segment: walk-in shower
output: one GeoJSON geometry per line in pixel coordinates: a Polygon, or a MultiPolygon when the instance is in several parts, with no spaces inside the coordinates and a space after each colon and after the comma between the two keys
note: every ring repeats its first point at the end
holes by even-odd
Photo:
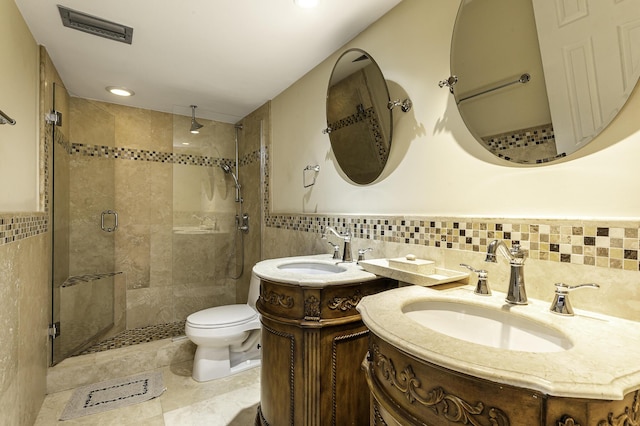
{"type": "Polygon", "coordinates": [[[184,320],[189,314],[208,307],[246,302],[251,266],[260,259],[260,220],[262,199],[260,154],[263,129],[261,117],[245,119],[238,125],[198,118],[203,125],[198,135],[188,132],[192,114],[177,112],[169,117],[165,113],[136,109],[142,120],[132,121],[129,107],[70,97],[65,123],[72,126],[67,135],[56,130],[54,160],[54,252],[53,323],[60,322],[61,335],[52,340],[53,365],[74,354],[93,352],[171,336],[184,331],[184,320]],[[106,232],[115,228],[115,211],[118,215],[117,232],[106,232]],[[76,338],[76,330],[83,333],[83,338],[76,338]],[[150,128],[140,123],[153,123],[150,128]],[[252,221],[249,233],[249,216],[252,221]]]}

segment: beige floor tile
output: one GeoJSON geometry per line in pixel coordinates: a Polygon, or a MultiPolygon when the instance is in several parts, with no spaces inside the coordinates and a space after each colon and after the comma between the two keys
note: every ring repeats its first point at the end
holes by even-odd
{"type": "Polygon", "coordinates": [[[75,425],[98,426],[124,425],[163,426],[231,425],[236,426],[253,425],[260,396],[260,368],[256,368],[225,378],[202,383],[197,382],[191,378],[192,361],[188,361],[162,368],[164,385],[167,389],[159,398],[120,409],[83,417],[62,422],[58,420],[74,390],[67,390],[47,395],[37,418],[35,426],[75,425]]]}

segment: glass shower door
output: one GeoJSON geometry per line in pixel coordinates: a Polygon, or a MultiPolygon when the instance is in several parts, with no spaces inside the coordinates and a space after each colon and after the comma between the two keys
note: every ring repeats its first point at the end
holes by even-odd
{"type": "Polygon", "coordinates": [[[114,159],[108,155],[109,147],[113,147],[115,138],[114,117],[88,101],[69,97],[64,87],[54,84],[53,109],[62,112],[61,125],[53,125],[53,225],[53,320],[58,334],[52,341],[52,363],[56,364],[67,357],[78,353],[95,342],[113,327],[114,319],[115,236],[117,229],[117,214],[115,210],[114,159]]]}

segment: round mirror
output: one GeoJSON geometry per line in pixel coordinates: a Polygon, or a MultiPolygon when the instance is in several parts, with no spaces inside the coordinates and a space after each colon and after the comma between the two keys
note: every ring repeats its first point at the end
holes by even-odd
{"type": "Polygon", "coordinates": [[[326,109],[327,119],[327,128],[333,152],[340,167],[347,177],[357,184],[369,184],[379,177],[385,167],[390,151],[392,132],[392,122],[391,111],[387,106],[390,100],[386,82],[378,66],[369,54],[359,49],[350,49],[342,54],[333,69],[328,86],[326,109]]]}
{"type": "Polygon", "coordinates": [[[451,52],[451,78],[440,83],[450,87],[463,120],[472,133],[484,147],[497,156],[517,163],[528,164],[546,163],[571,154],[588,143],[610,123],[624,104],[637,82],[640,72],[640,0],[610,1],[593,1],[579,0],[570,2],[543,0],[462,0],[454,28],[451,52]]]}

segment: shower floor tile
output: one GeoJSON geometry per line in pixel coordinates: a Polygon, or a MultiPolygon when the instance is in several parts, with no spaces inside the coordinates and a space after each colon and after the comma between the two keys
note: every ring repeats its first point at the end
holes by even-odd
{"type": "Polygon", "coordinates": [[[76,355],[83,355],[101,352],[107,350],[120,348],[159,340],[163,339],[176,337],[185,335],[185,321],[179,321],[177,322],[155,325],[128,330],[126,330],[108,339],[98,343],[84,350],[76,355]]]}

